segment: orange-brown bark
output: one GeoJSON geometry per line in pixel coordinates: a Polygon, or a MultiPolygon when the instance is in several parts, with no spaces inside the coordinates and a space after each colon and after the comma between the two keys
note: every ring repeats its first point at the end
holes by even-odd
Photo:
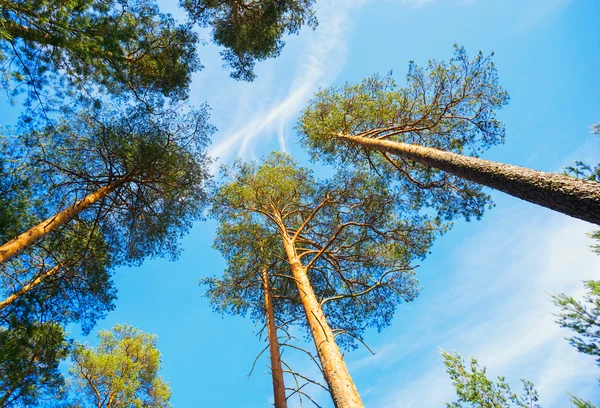
{"type": "Polygon", "coordinates": [[[124,183],[125,179],[120,179],[106,186],[102,187],[51,217],[42,222],[8,242],[0,246],[0,264],[4,263],[18,255],[29,246],[47,235],[61,226],[67,223],[84,210],[105,197],[112,191],[124,183]]]}
{"type": "Polygon", "coordinates": [[[21,296],[27,293],[33,289],[40,284],[49,277],[54,275],[60,271],[60,266],[56,266],[51,268],[43,274],[22,287],[11,295],[2,301],[0,301],[0,310],[2,310],[11,304],[15,301],[21,296]]]}
{"type": "Polygon", "coordinates": [[[330,392],[336,408],[364,408],[363,403],[351,377],[335,340],[333,332],[326,319],[321,306],[315,294],[307,274],[307,271],[298,258],[292,240],[284,235],[283,242],[288,258],[310,329],[330,392]]]}
{"type": "Polygon", "coordinates": [[[283,370],[281,360],[280,348],[278,338],[274,312],[273,301],[267,268],[264,265],[262,275],[264,294],[264,299],[269,347],[272,378],[274,397],[274,404],[275,408],[287,408],[286,392],[285,387],[283,370]]]}
{"type": "Polygon", "coordinates": [[[516,197],[585,221],[600,225],[600,183],[575,178],[559,174],[543,172],[512,165],[475,158],[424,146],[358,136],[340,135],[340,138],[377,151],[388,153],[421,163],[447,172],[454,175],[501,191],[516,197]]]}

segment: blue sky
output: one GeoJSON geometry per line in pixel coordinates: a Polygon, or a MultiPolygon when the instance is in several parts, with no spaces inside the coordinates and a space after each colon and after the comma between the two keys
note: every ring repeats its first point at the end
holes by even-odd
{"type": "MultiPolygon", "coordinates": [[[[600,4],[597,0],[317,0],[318,28],[289,38],[280,58],[260,63],[254,83],[235,83],[221,67],[218,47],[208,44],[199,50],[205,69],[194,76],[191,99],[196,105],[207,101],[212,109],[212,123],[218,127],[210,151],[222,163],[230,163],[236,157],[253,160],[273,150],[286,150],[306,162],[306,155],[298,145],[293,128],[301,109],[317,89],[393,70],[397,81],[403,81],[409,59],[424,64],[429,58],[444,59],[451,57],[453,43],[464,45],[469,53],[494,51],[501,82],[511,95],[511,103],[499,113],[507,128],[506,143],[485,153],[486,158],[548,171],[559,171],[579,158],[595,164],[600,160],[600,139],[590,134],[589,124],[600,122],[599,38],[600,4]]],[[[367,332],[366,339],[376,355],[361,349],[346,355],[349,368],[367,407],[441,407],[455,397],[438,349],[455,350],[467,357],[476,356],[492,375],[505,375],[517,388],[520,376],[535,382],[545,408],[567,406],[567,391],[600,404],[600,390],[596,380],[600,374],[591,357],[580,355],[563,338],[570,334],[555,325],[549,294],[561,292],[582,296],[582,280],[599,277],[600,259],[588,250],[592,226],[496,192],[491,192],[497,205],[478,222],[457,221],[454,229],[435,244],[431,255],[417,268],[423,290],[417,301],[399,307],[392,326],[382,332],[367,332]]],[[[171,385],[175,407],[267,407],[271,399],[266,356],[259,360],[252,378],[246,378],[255,356],[265,345],[255,335],[256,327],[247,319],[213,314],[197,283],[199,277],[221,273],[224,265],[219,253],[211,249],[214,222],[197,223],[183,242],[184,251],[177,263],[160,260],[146,261],[141,267],[118,269],[115,278],[119,293],[116,310],[97,326],[99,330],[123,322],[158,335],[163,359],[163,375],[171,385]]],[[[290,358],[298,370],[314,374],[314,368],[300,356],[290,358]]],[[[323,407],[331,406],[327,394],[313,389],[316,398],[323,407]]],[[[163,9],[178,14],[174,2],[163,2],[163,9]]]]}

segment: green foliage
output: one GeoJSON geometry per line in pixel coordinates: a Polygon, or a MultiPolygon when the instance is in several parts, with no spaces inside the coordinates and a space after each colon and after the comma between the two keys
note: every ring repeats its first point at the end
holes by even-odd
{"type": "Polygon", "coordinates": [[[591,280],[593,281],[585,281],[585,286],[589,291],[591,296],[600,296],[600,281],[595,281],[591,280]]]}
{"type": "Polygon", "coordinates": [[[80,214],[79,218],[91,224],[96,224],[106,240],[115,262],[140,263],[144,258],[158,256],[176,256],[178,252],[178,238],[188,231],[194,221],[201,218],[206,197],[205,189],[209,180],[208,166],[210,162],[205,152],[212,127],[207,124],[208,113],[205,106],[196,111],[182,112],[172,109],[150,113],[143,106],[128,109],[123,112],[116,110],[87,111],[63,120],[55,126],[26,135],[20,140],[27,148],[29,170],[35,175],[36,187],[43,188],[44,206],[38,210],[48,217],[92,192],[117,180],[125,181],[108,198],[80,214]]]}
{"type": "Polygon", "coordinates": [[[13,320],[8,327],[0,327],[0,406],[5,407],[30,406],[40,402],[41,397],[57,393],[64,382],[58,366],[60,361],[69,355],[69,345],[65,338],[65,334],[60,326],[54,323],[39,323],[25,324],[13,320]]]}
{"type": "Polygon", "coordinates": [[[103,318],[107,312],[113,309],[116,296],[116,290],[111,279],[113,264],[109,249],[103,236],[97,228],[82,221],[76,221],[30,248],[16,260],[2,266],[0,276],[2,300],[17,292],[21,287],[51,273],[39,284],[5,308],[0,310],[0,319],[6,320],[15,317],[22,321],[43,318],[64,324],[79,322],[84,333],[88,333],[99,319],[103,318]],[[57,266],[58,272],[53,272],[57,266]]]}
{"type": "Polygon", "coordinates": [[[571,396],[571,402],[575,408],[597,408],[596,406],[588,401],[584,400],[581,399],[572,395],[571,396]]]}
{"type": "Polygon", "coordinates": [[[600,255],[600,231],[596,231],[590,234],[591,238],[596,240],[599,242],[595,244],[591,246],[591,247],[593,251],[594,252],[600,255]]]}
{"type": "Polygon", "coordinates": [[[29,94],[29,103],[41,103],[47,96],[50,87],[58,98],[62,98],[64,91],[77,90],[79,97],[97,88],[121,97],[132,93],[138,99],[152,98],[153,94],[175,98],[186,98],[192,73],[200,68],[195,49],[198,40],[189,25],[177,25],[170,15],[160,13],[153,0],[80,0],[60,2],[45,0],[0,1],[0,19],[2,27],[0,43],[0,49],[4,58],[4,83],[7,87],[14,83],[13,90],[17,92],[22,88],[19,84],[26,84],[29,94]]]}
{"type": "Polygon", "coordinates": [[[581,161],[576,161],[574,166],[569,166],[565,168],[565,174],[581,179],[598,182],[600,182],[600,165],[593,168],[589,165],[581,161]]]}
{"type": "Polygon", "coordinates": [[[106,330],[99,332],[100,343],[94,348],[79,343],[75,344],[71,355],[73,362],[70,372],[73,379],[72,391],[76,397],[80,407],[90,407],[101,406],[109,408],[150,407],[155,408],[172,406],[169,402],[171,394],[169,386],[159,374],[161,362],[161,356],[156,346],[157,339],[155,335],[150,335],[130,326],[124,325],[115,325],[110,332],[106,330]]]}
{"type": "Polygon", "coordinates": [[[29,190],[29,183],[27,179],[15,169],[11,162],[11,156],[14,152],[10,152],[10,144],[8,138],[0,138],[0,156],[0,242],[5,242],[17,235],[21,231],[25,229],[28,222],[31,218],[28,214],[29,204],[27,194],[29,190]]]}
{"type": "Polygon", "coordinates": [[[180,4],[186,9],[193,20],[203,27],[211,27],[213,40],[217,44],[226,48],[221,54],[226,65],[233,70],[231,76],[236,79],[243,80],[252,80],[256,77],[253,71],[256,61],[277,57],[285,44],[282,39],[283,35],[297,33],[304,24],[314,28],[317,23],[312,7],[314,0],[259,0],[255,1],[237,0],[180,0],[180,4]]]}
{"type": "MultiPolygon", "coordinates": [[[[564,174],[580,179],[598,182],[600,183],[600,163],[594,168],[587,164],[581,161],[576,161],[574,166],[569,166],[565,168],[564,174]]],[[[592,250],[600,255],[600,231],[596,231],[590,234],[591,237],[599,242],[599,243],[591,246],[592,250]]],[[[600,134],[600,123],[598,124],[592,125],[592,134],[600,134]]]]}
{"type": "Polygon", "coordinates": [[[502,408],[506,407],[539,408],[538,395],[531,382],[521,379],[523,386],[523,393],[519,395],[513,392],[504,377],[498,377],[497,382],[487,378],[485,367],[480,368],[475,358],[471,358],[470,366],[466,367],[463,358],[457,353],[451,354],[442,350],[442,354],[447,371],[453,382],[458,398],[456,402],[445,404],[449,408],[473,407],[484,408],[502,408]]]}
{"type": "Polygon", "coordinates": [[[47,127],[41,131],[27,132],[6,139],[11,155],[1,156],[11,160],[10,172],[27,181],[28,190],[22,190],[26,210],[20,210],[21,201],[11,201],[9,210],[18,215],[4,236],[7,240],[16,236],[37,223],[52,216],[90,193],[118,179],[126,179],[125,183],[102,201],[84,211],[66,225],[29,247],[18,257],[3,265],[0,275],[2,300],[41,277],[43,281],[0,312],[0,317],[18,316],[22,319],[41,315],[61,323],[80,322],[85,333],[90,331],[96,321],[112,309],[116,293],[111,279],[112,269],[119,264],[138,264],[147,257],[160,256],[176,257],[179,251],[178,240],[202,214],[208,180],[208,160],[205,154],[207,135],[213,130],[206,122],[206,110],[182,114],[173,110],[150,113],[143,107],[132,108],[125,112],[92,110],[63,120],[54,127],[47,127]],[[60,268],[59,272],[46,276],[56,267],[60,268]]]}
{"type": "Polygon", "coordinates": [[[262,274],[265,266],[269,277],[272,295],[276,297],[274,304],[275,317],[278,321],[285,322],[303,317],[303,311],[300,305],[289,265],[285,260],[285,254],[281,247],[281,238],[260,224],[241,221],[235,224],[223,223],[219,224],[214,239],[214,248],[220,251],[226,261],[227,267],[222,277],[201,278],[200,284],[207,286],[206,295],[209,299],[215,311],[244,316],[248,313],[254,321],[265,322],[263,279],[262,274]]]}
{"type": "Polygon", "coordinates": [[[580,352],[586,354],[596,357],[596,363],[600,366],[600,282],[596,281],[587,281],[586,286],[589,290],[588,294],[584,297],[584,301],[580,302],[571,297],[564,294],[557,295],[552,297],[555,305],[561,309],[557,315],[560,326],[573,330],[577,335],[568,339],[570,344],[580,352]]]}
{"type": "MultiPolygon", "coordinates": [[[[298,255],[305,263],[311,283],[330,324],[340,334],[349,335],[336,337],[341,345],[352,347],[367,327],[383,328],[388,325],[398,304],[415,298],[419,290],[411,262],[424,257],[436,234],[444,229],[427,218],[416,214],[400,200],[393,196],[379,180],[367,172],[338,175],[329,180],[317,181],[310,170],[300,167],[290,156],[274,152],[260,164],[236,162],[232,168],[225,167],[222,172],[224,183],[215,190],[211,214],[221,223],[220,232],[236,227],[246,231],[231,235],[235,238],[224,243],[251,252],[251,229],[263,231],[265,242],[278,242],[278,249],[268,249],[275,256],[283,256],[281,242],[296,235],[294,243],[298,255]]],[[[242,265],[248,265],[253,255],[241,253],[242,265]]],[[[229,267],[237,268],[236,261],[225,251],[229,267]]],[[[275,271],[283,269],[282,265],[276,266],[275,271]]],[[[295,314],[301,309],[291,309],[295,314]]],[[[252,283],[244,280],[243,285],[252,283]]]]}
{"type": "MultiPolygon", "coordinates": [[[[10,305],[0,310],[0,319],[4,321],[16,318],[22,321],[36,321],[41,317],[65,324],[80,321],[84,332],[89,332],[97,319],[101,318],[112,308],[116,292],[110,280],[112,262],[104,237],[95,225],[80,219],[33,245],[17,258],[0,266],[0,301],[8,298],[27,284],[53,271],[57,265],[61,267],[59,271],[44,279],[43,284],[24,294],[10,305]]],[[[22,158],[25,154],[23,146],[16,142],[17,136],[9,134],[0,140],[1,149],[0,162],[4,164],[0,169],[0,189],[4,192],[0,196],[0,242],[6,242],[41,221],[42,211],[46,201],[44,189],[37,185],[37,169],[33,167],[28,168],[22,158]]]]}
{"type": "Polygon", "coordinates": [[[421,164],[402,159],[394,160],[386,155],[372,152],[339,137],[345,135],[384,139],[436,148],[456,153],[475,155],[504,140],[504,126],[496,117],[496,111],[508,102],[508,94],[498,83],[497,73],[491,57],[480,53],[470,60],[462,47],[455,47],[455,56],[448,62],[430,61],[425,68],[410,62],[405,87],[400,87],[390,75],[374,75],[357,84],[347,84],[318,92],[303,113],[297,126],[303,143],[315,159],[337,164],[341,167],[371,168],[384,180],[405,196],[411,196],[415,206],[434,208],[440,217],[448,220],[458,215],[479,218],[491,201],[480,186],[421,164]]]}

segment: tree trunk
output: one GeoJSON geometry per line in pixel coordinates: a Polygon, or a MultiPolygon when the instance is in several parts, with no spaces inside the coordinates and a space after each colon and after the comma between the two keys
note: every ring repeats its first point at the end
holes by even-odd
{"type": "Polygon", "coordinates": [[[380,152],[385,152],[424,164],[447,172],[454,175],[501,191],[513,196],[588,222],[600,225],[600,183],[575,178],[559,174],[543,172],[512,165],[495,162],[449,152],[433,148],[379,139],[375,139],[358,136],[341,135],[340,138],[380,152]]]}
{"type": "Polygon", "coordinates": [[[285,387],[283,370],[281,361],[281,357],[274,312],[272,294],[266,265],[264,266],[262,274],[264,294],[264,300],[267,325],[267,329],[269,345],[270,359],[272,378],[274,397],[274,404],[275,408],[287,408],[286,392],[285,387]]]}
{"type": "Polygon", "coordinates": [[[322,308],[316,297],[306,271],[297,256],[291,240],[283,236],[284,245],[301,300],[324,373],[325,379],[327,383],[336,408],[364,408],[363,403],[351,377],[335,340],[333,332],[325,318],[322,308]]]}
{"type": "Polygon", "coordinates": [[[35,226],[29,230],[1,246],[0,247],[0,264],[4,263],[18,255],[29,246],[47,235],[61,226],[67,223],[84,210],[105,197],[116,188],[125,183],[126,179],[120,179],[102,187],[53,216],[35,226]]]}
{"type": "Polygon", "coordinates": [[[14,293],[2,301],[0,301],[0,311],[7,307],[15,301],[21,296],[25,294],[37,286],[41,283],[47,278],[55,274],[60,271],[60,265],[52,268],[47,271],[42,275],[38,277],[22,287],[14,293]]]}

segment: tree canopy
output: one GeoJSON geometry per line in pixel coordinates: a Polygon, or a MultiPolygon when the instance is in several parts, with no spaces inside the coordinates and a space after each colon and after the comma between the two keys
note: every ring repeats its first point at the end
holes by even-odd
{"type": "Polygon", "coordinates": [[[463,47],[456,47],[454,56],[449,62],[430,60],[426,68],[410,62],[405,87],[400,87],[391,75],[374,75],[357,84],[347,84],[318,92],[303,112],[297,127],[302,141],[314,158],[346,167],[373,168],[383,179],[395,183],[401,192],[415,196],[416,205],[434,208],[442,218],[449,219],[457,215],[479,218],[491,201],[479,185],[411,160],[391,158],[385,154],[379,154],[340,138],[339,135],[354,135],[372,139],[384,139],[431,147],[457,153],[475,155],[504,140],[504,126],[496,117],[496,111],[508,102],[508,94],[498,83],[497,73],[491,55],[477,54],[471,60],[463,47]]]}
{"type": "Polygon", "coordinates": [[[0,328],[0,406],[5,407],[33,406],[57,393],[64,384],[64,380],[59,369],[59,362],[69,355],[69,343],[65,340],[66,335],[60,325],[53,323],[47,323],[33,322],[28,324],[11,319],[8,325],[0,328]]]}
{"type": "Polygon", "coordinates": [[[171,15],[160,13],[154,0],[80,0],[58,3],[46,0],[0,1],[0,50],[3,64],[4,84],[14,94],[26,88],[28,95],[28,104],[45,104],[48,97],[64,98],[65,91],[78,98],[99,89],[116,96],[133,95],[138,99],[147,99],[157,95],[179,99],[186,97],[192,73],[201,67],[196,54],[197,37],[189,25],[177,25],[171,15]]]}
{"type": "Polygon", "coordinates": [[[25,163],[23,170],[29,172],[44,199],[41,207],[36,209],[42,219],[58,213],[67,206],[103,187],[111,186],[115,191],[89,209],[77,214],[77,218],[97,225],[108,243],[112,254],[117,260],[136,263],[147,257],[177,255],[177,239],[190,228],[192,222],[200,217],[205,204],[209,162],[205,150],[212,127],[206,123],[207,111],[203,108],[185,113],[174,110],[150,113],[143,107],[123,110],[111,110],[87,111],[63,120],[54,126],[22,135],[17,142],[21,144],[25,163]]]}
{"type": "Polygon", "coordinates": [[[596,281],[590,281],[585,283],[588,291],[583,302],[578,301],[572,297],[562,294],[553,297],[554,304],[559,307],[558,322],[561,326],[568,328],[575,332],[576,336],[569,338],[569,343],[581,353],[587,354],[595,357],[598,365],[600,364],[600,282],[596,281]]]}
{"type": "Polygon", "coordinates": [[[115,408],[138,407],[163,408],[171,407],[170,400],[171,392],[168,384],[159,374],[161,366],[161,356],[156,346],[157,337],[143,332],[133,327],[125,325],[116,325],[110,331],[106,330],[100,331],[98,335],[100,342],[95,348],[79,343],[75,343],[71,356],[73,363],[70,373],[73,380],[71,393],[78,396],[76,400],[80,407],[92,407],[115,408]]]}
{"type": "MultiPolygon", "coordinates": [[[[425,255],[436,233],[443,229],[425,217],[412,213],[408,203],[401,203],[388,193],[384,185],[368,173],[341,175],[328,180],[317,180],[309,169],[300,167],[289,155],[273,153],[260,164],[238,162],[232,167],[223,169],[224,182],[214,194],[212,213],[219,221],[222,229],[227,225],[247,228],[258,224],[269,233],[262,239],[282,241],[282,234],[296,237],[299,258],[305,260],[312,284],[322,303],[330,324],[349,336],[340,336],[339,342],[355,347],[355,336],[359,337],[369,325],[381,329],[388,325],[397,304],[415,298],[418,286],[410,262],[425,255]]],[[[235,245],[231,242],[229,248],[239,247],[237,239],[235,245]]]]}
{"type": "MultiPolygon", "coordinates": [[[[258,229],[268,241],[280,241],[279,248],[274,253],[285,253],[284,260],[289,266],[297,297],[284,299],[294,302],[300,298],[305,317],[297,322],[306,326],[315,344],[323,373],[335,404],[339,406],[360,407],[362,403],[346,367],[338,347],[354,348],[368,327],[380,330],[389,324],[398,304],[413,300],[418,292],[418,284],[414,274],[412,261],[424,257],[436,234],[445,229],[437,222],[415,212],[410,201],[403,201],[389,192],[385,185],[369,172],[339,173],[330,179],[317,180],[310,170],[301,167],[288,155],[274,152],[260,163],[245,163],[238,161],[231,167],[222,168],[223,182],[214,190],[211,214],[224,226],[258,229]]],[[[252,233],[238,235],[243,250],[254,248],[245,244],[252,233]]],[[[248,288],[252,281],[240,285],[248,288]]]]}
{"type": "Polygon", "coordinates": [[[277,320],[283,322],[291,319],[295,320],[303,314],[290,274],[289,265],[285,259],[285,254],[281,247],[279,237],[260,224],[242,220],[238,223],[220,223],[217,229],[214,240],[214,248],[220,251],[226,262],[226,268],[222,276],[202,278],[199,283],[207,286],[206,295],[209,299],[215,311],[245,316],[249,314],[252,320],[264,323],[265,319],[262,280],[263,267],[267,267],[271,283],[271,290],[274,297],[280,296],[291,300],[274,302],[275,312],[277,320]]]}
{"type": "Polygon", "coordinates": [[[231,76],[236,79],[249,81],[255,79],[254,68],[256,62],[275,57],[279,55],[285,43],[282,39],[284,35],[297,33],[304,24],[316,28],[317,21],[312,8],[314,0],[258,0],[254,1],[240,0],[180,0],[180,4],[186,9],[193,20],[201,26],[211,28],[213,41],[226,49],[221,54],[226,66],[232,69],[231,76]]]}
{"type": "Polygon", "coordinates": [[[509,408],[513,407],[528,408],[542,408],[538,403],[539,398],[533,384],[529,381],[521,379],[524,392],[520,395],[514,392],[503,376],[499,376],[497,381],[488,379],[485,367],[480,368],[476,359],[472,357],[468,368],[459,353],[450,353],[442,351],[445,366],[455,388],[458,398],[457,402],[446,403],[446,408],[464,408],[468,407],[479,408],[509,408]]]}
{"type": "Polygon", "coordinates": [[[158,113],[132,107],[125,112],[90,111],[65,119],[55,126],[49,126],[39,131],[26,132],[10,139],[10,174],[18,174],[27,181],[28,190],[20,190],[27,210],[15,209],[11,214],[21,214],[23,219],[13,216],[16,221],[1,234],[4,239],[11,239],[3,248],[22,235],[22,225],[43,225],[44,234],[17,249],[17,256],[2,264],[0,314],[42,313],[63,323],[81,322],[85,332],[89,332],[96,320],[112,310],[116,292],[111,279],[112,269],[120,264],[139,264],[143,259],[159,256],[176,257],[179,251],[178,238],[187,232],[194,221],[202,217],[209,177],[205,150],[208,136],[213,129],[206,122],[206,110],[192,111],[183,114],[174,110],[158,113]],[[115,189],[90,207],[68,217],[62,225],[54,227],[55,214],[61,214],[64,207],[95,191],[120,181],[115,189]]]}

